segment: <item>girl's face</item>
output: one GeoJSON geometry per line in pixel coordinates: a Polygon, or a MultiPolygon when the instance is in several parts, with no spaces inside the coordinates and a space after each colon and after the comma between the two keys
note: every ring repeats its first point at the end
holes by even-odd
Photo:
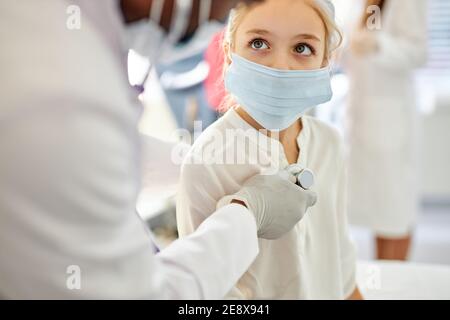
{"type": "Polygon", "coordinates": [[[324,23],[317,12],[310,5],[307,0],[267,0],[253,8],[244,16],[237,29],[231,50],[243,58],[268,67],[284,70],[310,70],[326,66],[325,51],[326,32],[324,23]]]}

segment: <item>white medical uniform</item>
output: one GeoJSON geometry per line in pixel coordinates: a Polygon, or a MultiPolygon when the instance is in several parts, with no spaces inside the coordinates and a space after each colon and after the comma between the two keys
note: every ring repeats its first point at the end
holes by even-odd
{"type": "MultiPolygon", "coordinates": [[[[381,237],[402,237],[411,232],[415,224],[417,207],[417,188],[415,159],[416,129],[416,101],[412,70],[423,65],[426,60],[427,0],[387,0],[383,9],[381,30],[373,31],[379,46],[379,51],[375,54],[363,57],[351,56],[347,59],[350,82],[350,89],[347,116],[347,135],[350,147],[349,158],[349,218],[351,223],[368,227],[381,237]]],[[[361,4],[356,11],[362,14],[363,10],[361,4]]]]}
{"type": "MultiPolygon", "coordinates": [[[[225,207],[214,215],[218,218],[208,220],[192,238],[176,242],[156,256],[149,232],[135,210],[137,194],[139,190],[141,143],[136,127],[142,110],[131,102],[124,61],[126,56],[119,36],[122,26],[118,10],[118,1],[98,1],[25,0],[0,2],[0,84],[0,298],[72,298],[95,299],[140,298],[145,299],[222,298],[248,267],[258,252],[255,220],[245,207],[234,205],[225,207]],[[68,6],[74,4],[81,7],[81,29],[71,30],[66,27],[68,6]]],[[[152,161],[151,150],[155,155],[163,149],[155,147],[156,141],[148,140],[147,161],[152,161]]]]}
{"type": "MultiPolygon", "coordinates": [[[[315,183],[313,190],[317,192],[318,198],[316,205],[308,210],[307,215],[295,226],[293,230],[278,240],[259,240],[260,252],[256,260],[230,293],[229,298],[250,299],[343,299],[351,295],[355,288],[355,249],[347,231],[346,186],[346,176],[342,141],[337,132],[314,118],[303,116],[303,128],[297,140],[300,151],[298,163],[304,167],[310,168],[315,174],[315,183]]],[[[177,207],[177,218],[179,231],[181,238],[193,232],[207,217],[206,212],[213,212],[217,202],[222,196],[236,192],[248,178],[255,174],[268,172],[267,159],[280,168],[285,168],[288,164],[282,145],[277,141],[261,134],[259,138],[247,133],[255,130],[237,114],[234,109],[230,109],[224,116],[211,126],[199,137],[188,155],[182,168],[181,179],[177,207]],[[240,164],[227,164],[213,163],[212,159],[227,159],[234,151],[241,159],[240,164]],[[227,140],[218,140],[228,135],[227,140]],[[259,161],[253,159],[257,153],[259,161]]]]}

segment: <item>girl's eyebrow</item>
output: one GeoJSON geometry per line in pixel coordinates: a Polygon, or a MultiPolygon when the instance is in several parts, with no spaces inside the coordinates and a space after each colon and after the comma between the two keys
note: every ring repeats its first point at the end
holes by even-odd
{"type": "MultiPolygon", "coordinates": [[[[313,40],[317,41],[321,41],[320,38],[313,34],[303,33],[301,34],[299,34],[293,37],[293,39],[299,39],[297,38],[313,40]]],[[[263,29],[252,29],[245,32],[248,34],[268,35],[272,34],[271,33],[270,31],[263,29]]]]}
{"type": "Polygon", "coordinates": [[[252,29],[246,32],[248,34],[253,34],[266,35],[271,34],[270,31],[262,29],[252,29]]]}
{"type": "Polygon", "coordinates": [[[294,35],[293,39],[299,39],[297,38],[306,39],[318,41],[321,41],[319,37],[313,34],[299,34],[295,36],[294,35]]]}

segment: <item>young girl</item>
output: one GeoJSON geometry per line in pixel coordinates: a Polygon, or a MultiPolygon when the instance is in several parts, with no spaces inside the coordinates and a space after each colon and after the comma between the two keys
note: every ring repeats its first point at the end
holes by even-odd
{"type": "Polygon", "coordinates": [[[273,168],[281,169],[293,164],[311,169],[315,174],[314,190],[318,196],[317,202],[289,233],[277,240],[259,240],[260,253],[250,268],[231,291],[228,297],[243,299],[339,299],[360,297],[355,281],[355,251],[348,234],[346,212],[346,182],[343,147],[337,132],[314,118],[303,115],[306,110],[331,98],[328,66],[331,53],[340,44],[340,34],[334,21],[334,8],[328,0],[267,0],[260,3],[238,6],[231,15],[225,40],[225,82],[232,103],[224,116],[206,130],[197,140],[185,160],[177,202],[177,219],[181,238],[194,231],[206,217],[201,213],[214,211],[220,199],[239,190],[248,178],[258,173],[273,173],[273,168]],[[264,134],[251,134],[266,129],[264,134]]]}

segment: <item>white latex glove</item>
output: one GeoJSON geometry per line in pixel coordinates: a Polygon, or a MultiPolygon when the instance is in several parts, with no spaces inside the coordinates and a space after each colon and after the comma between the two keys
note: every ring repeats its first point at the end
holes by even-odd
{"type": "Polygon", "coordinates": [[[301,220],[306,213],[308,208],[312,206],[316,203],[317,197],[316,193],[312,191],[303,189],[295,184],[296,177],[284,169],[275,175],[256,175],[246,181],[240,191],[233,195],[226,196],[219,201],[217,207],[219,208],[236,200],[244,203],[248,209],[252,212],[256,220],[258,231],[258,237],[266,239],[276,239],[288,232],[301,220]]]}

